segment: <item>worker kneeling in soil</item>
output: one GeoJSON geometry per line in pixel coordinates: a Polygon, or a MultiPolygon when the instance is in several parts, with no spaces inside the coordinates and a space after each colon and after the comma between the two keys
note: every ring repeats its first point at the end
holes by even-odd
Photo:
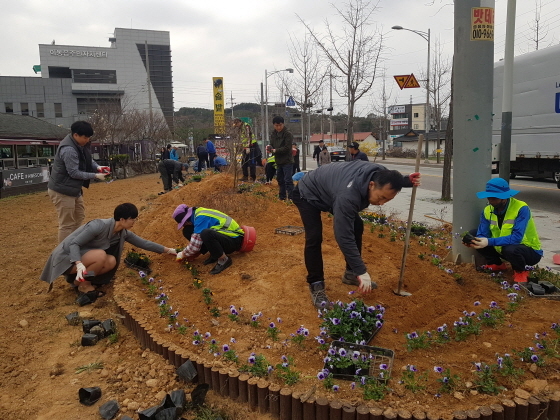
{"type": "Polygon", "coordinates": [[[124,245],[127,241],[136,247],[152,252],[176,255],[176,250],[144,239],[129,231],[133,227],[138,215],[138,209],[134,204],[124,203],[117,206],[114,211],[114,217],[107,219],[95,219],[80,227],[67,237],[54,249],[47,262],[40,277],[41,280],[51,283],[60,275],[64,274],[68,283],[73,284],[82,295],[78,299],[78,303],[82,305],[93,302],[105,294],[94,289],[96,285],[109,283],[119,265],[124,245]],[[87,274],[94,274],[93,278],[87,274]]]}
{"type": "Polygon", "coordinates": [[[188,246],[177,255],[177,260],[193,260],[200,254],[210,253],[210,256],[202,263],[206,265],[216,263],[209,274],[216,274],[220,273],[232,265],[232,259],[226,255],[240,250],[243,244],[244,232],[237,222],[224,213],[216,210],[199,207],[189,207],[182,203],[175,210],[172,216],[178,224],[178,229],[183,228],[183,235],[190,241],[188,246]]]}
{"type": "Polygon", "coordinates": [[[314,306],[319,309],[327,307],[331,305],[325,291],[323,260],[321,249],[322,237],[322,227],[321,212],[331,212],[334,216],[334,232],[336,241],[346,260],[346,270],[342,278],[342,283],[359,286],[360,292],[367,293],[377,287],[367,270],[361,256],[362,238],[364,228],[359,213],[370,205],[381,205],[393,199],[403,187],[420,186],[420,173],[415,173],[405,176],[394,170],[388,170],[381,165],[363,161],[355,161],[320,166],[319,168],[310,172],[300,180],[294,191],[293,200],[300,213],[305,230],[305,240],[304,259],[308,273],[307,278],[314,306]]]}
{"type": "Polygon", "coordinates": [[[514,272],[513,281],[517,283],[528,283],[528,272],[526,267],[536,265],[541,259],[543,255],[537,230],[529,208],[525,202],[512,198],[520,191],[510,189],[508,182],[501,178],[493,178],[487,182],[485,191],[476,193],[478,198],[487,198],[488,204],[481,213],[479,227],[469,232],[474,237],[468,240],[462,239],[465,245],[476,249],[485,259],[488,264],[481,267],[491,271],[504,271],[508,268],[502,259],[510,262],[514,272]]]}

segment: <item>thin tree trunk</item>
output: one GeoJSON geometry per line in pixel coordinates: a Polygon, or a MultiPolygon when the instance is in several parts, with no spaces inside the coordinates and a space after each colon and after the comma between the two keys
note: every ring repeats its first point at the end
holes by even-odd
{"type": "Polygon", "coordinates": [[[451,93],[449,105],[449,114],[448,123],[446,131],[445,144],[442,189],[442,195],[441,199],[445,201],[451,201],[451,168],[453,152],[453,89],[454,84],[453,81],[453,70],[452,68],[451,83],[451,93]]]}

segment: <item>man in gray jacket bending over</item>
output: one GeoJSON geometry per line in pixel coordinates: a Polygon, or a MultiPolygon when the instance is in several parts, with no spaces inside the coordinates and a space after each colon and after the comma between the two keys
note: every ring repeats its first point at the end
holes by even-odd
{"type": "Polygon", "coordinates": [[[144,239],[129,231],[133,227],[138,215],[138,210],[134,204],[124,203],[117,206],[114,211],[114,217],[109,219],[95,219],[77,229],[55,248],[48,260],[39,279],[52,284],[63,273],[66,277],[67,282],[76,286],[79,292],[87,295],[91,303],[103,295],[95,290],[95,285],[108,283],[118,268],[125,241],[142,249],[158,253],[165,253],[176,255],[176,250],[144,239]],[[94,274],[94,278],[88,277],[88,273],[94,274]]]}
{"type": "Polygon", "coordinates": [[[307,277],[314,306],[319,309],[331,306],[325,291],[322,251],[321,253],[322,233],[321,212],[331,212],[334,216],[334,232],[336,240],[346,260],[346,270],[342,280],[344,284],[357,285],[362,293],[367,293],[378,287],[368,272],[361,256],[362,238],[364,228],[359,213],[370,205],[381,205],[393,199],[403,187],[420,186],[420,173],[415,173],[405,176],[394,170],[388,170],[381,165],[363,161],[356,161],[322,166],[310,172],[300,180],[293,193],[293,202],[298,207],[305,229],[305,244],[304,259],[308,273],[307,277]]]}

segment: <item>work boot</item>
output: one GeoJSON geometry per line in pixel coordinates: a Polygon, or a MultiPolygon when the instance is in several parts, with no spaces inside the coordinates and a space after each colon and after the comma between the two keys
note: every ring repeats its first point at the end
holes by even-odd
{"type": "Polygon", "coordinates": [[[342,282],[345,284],[359,286],[360,282],[356,275],[350,270],[345,270],[345,272],[343,276],[342,277],[342,282]]]}
{"type": "Polygon", "coordinates": [[[313,304],[317,309],[326,309],[324,308],[331,309],[332,305],[325,292],[325,285],[324,281],[320,281],[309,284],[310,291],[313,304]]]}
{"type": "Polygon", "coordinates": [[[518,272],[519,271],[514,271],[513,280],[516,283],[527,283],[528,281],[528,271],[524,271],[518,272]]]}
{"type": "Polygon", "coordinates": [[[507,270],[507,266],[505,263],[499,264],[501,265],[493,264],[485,265],[481,266],[482,269],[492,271],[492,272],[505,271],[507,270]]]}

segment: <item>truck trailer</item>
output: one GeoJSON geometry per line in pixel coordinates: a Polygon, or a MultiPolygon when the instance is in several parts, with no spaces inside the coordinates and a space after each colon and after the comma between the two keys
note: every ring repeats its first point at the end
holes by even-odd
{"type": "MultiPolygon", "coordinates": [[[[527,176],[535,178],[552,178],[560,189],[560,44],[514,57],[513,82],[512,132],[510,162],[510,179],[519,176],[527,176]]],[[[492,144],[492,160],[496,167],[499,163],[499,152],[501,139],[503,82],[504,64],[502,60],[494,65],[493,111],[492,144]]]]}

